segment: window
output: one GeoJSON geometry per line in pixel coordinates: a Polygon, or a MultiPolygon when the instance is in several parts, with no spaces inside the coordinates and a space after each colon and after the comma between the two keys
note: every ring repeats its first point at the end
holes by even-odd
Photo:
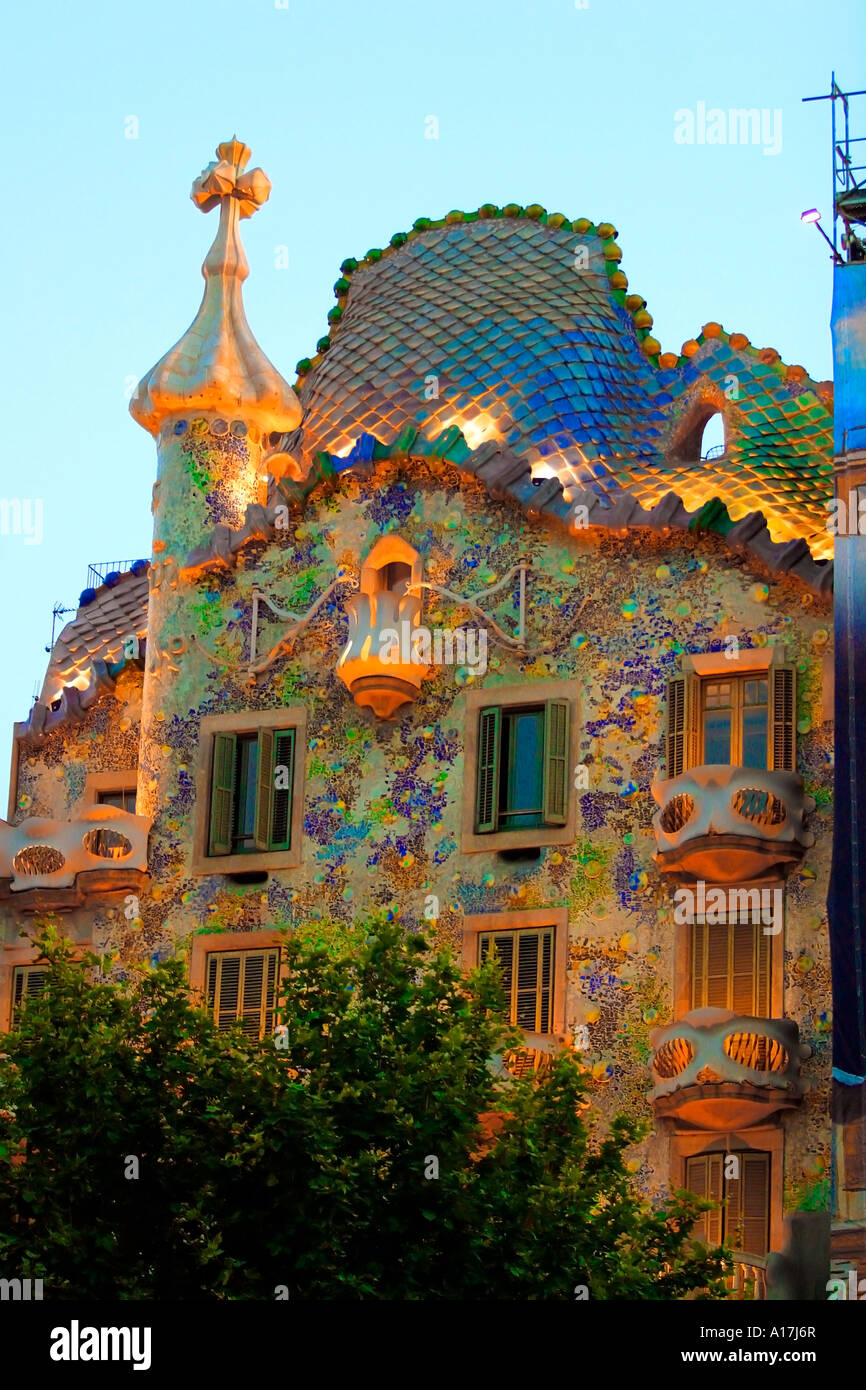
{"type": "Polygon", "coordinates": [[[554,930],[553,926],[537,929],[480,933],[478,941],[478,957],[480,965],[493,956],[501,971],[508,1008],[509,1021],[527,1032],[541,1034],[552,1033],[552,1007],[554,930]]]}
{"type": "Polygon", "coordinates": [[[221,1032],[240,1020],[245,1036],[258,1040],[273,1032],[275,999],[279,964],[279,948],[216,952],[207,955],[207,1008],[221,1032]]]}
{"type": "Polygon", "coordinates": [[[28,999],[39,995],[43,992],[48,976],[48,968],[35,966],[18,966],[14,968],[13,979],[12,1010],[11,1025],[14,1030],[19,1024],[22,1005],[28,999]]]}
{"type": "Polygon", "coordinates": [[[720,1209],[703,1213],[694,1226],[694,1236],[705,1243],[713,1245],[725,1242],[732,1248],[754,1255],[766,1255],[769,1242],[770,1168],[770,1153],[755,1151],[742,1151],[738,1153],[713,1152],[691,1157],[686,1160],[686,1188],[697,1195],[722,1204],[720,1209]],[[737,1158],[738,1177],[725,1177],[725,1171],[731,1169],[730,1158],[737,1158]]]}
{"type": "Polygon", "coordinates": [[[702,703],[703,755],[701,761],[705,764],[729,764],[766,769],[768,749],[768,679],[759,675],[724,680],[704,680],[701,687],[702,703]]]}
{"type": "Polygon", "coordinates": [[[795,675],[793,666],[775,665],[763,670],[705,676],[687,672],[673,678],[668,685],[667,724],[667,774],[670,779],[696,766],[718,764],[767,769],[796,770],[795,718],[795,675]]]}
{"type": "Polygon", "coordinates": [[[131,814],[135,814],[137,793],[135,787],[114,790],[110,789],[97,791],[97,804],[120,809],[131,814]]]}
{"type": "Polygon", "coordinates": [[[566,825],[568,807],[569,701],[558,698],[541,704],[482,708],[479,713],[476,785],[475,831],[479,834],[536,827],[566,825]]]}
{"type": "Polygon", "coordinates": [[[691,926],[691,1010],[707,1007],[728,1009],[741,1016],[770,1018],[770,944],[773,937],[766,935],[759,912],[753,921],[749,913],[719,925],[699,920],[691,926]]]}
{"type": "Polygon", "coordinates": [[[214,737],[208,847],[210,857],[288,850],[291,846],[292,824],[292,804],[295,752],[295,729],[262,728],[254,732],[217,732],[214,737]]]}

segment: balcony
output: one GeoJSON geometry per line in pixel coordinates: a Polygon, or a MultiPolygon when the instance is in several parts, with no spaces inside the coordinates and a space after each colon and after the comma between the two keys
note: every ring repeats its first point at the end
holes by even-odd
{"type": "Polygon", "coordinates": [[[345,604],[349,625],[348,641],[337,668],[337,674],[344,681],[357,705],[372,708],[378,719],[392,719],[399,708],[416,698],[429,668],[417,660],[411,637],[418,631],[421,603],[419,596],[387,589],[372,593],[361,592],[352,596],[345,604]]]}
{"type": "Polygon", "coordinates": [[[66,911],[92,902],[93,906],[122,902],[128,893],[138,893],[147,882],[147,845],[151,819],[108,806],[96,805],[86,807],[70,820],[62,821],[34,817],[14,826],[0,820],[0,900],[26,914],[47,911],[66,911]]]}
{"type": "Polygon", "coordinates": [[[750,1254],[743,1252],[734,1252],[732,1259],[733,1269],[726,1279],[726,1284],[730,1292],[730,1297],[735,1300],[767,1300],[767,1256],[750,1254]]]}
{"type": "Polygon", "coordinates": [[[704,765],[652,785],[653,796],[660,808],[652,820],[657,844],[655,859],[661,869],[683,883],[695,880],[721,884],[751,882],[787,875],[814,842],[814,835],[804,828],[804,814],[814,809],[814,800],[804,794],[802,778],[797,773],[722,765],[704,765]]]}
{"type": "Polygon", "coordinates": [[[746,1128],[762,1122],[775,1113],[798,1106],[806,1089],[800,1077],[800,1061],[811,1055],[811,1048],[799,1042],[798,1026],[793,1020],[738,1016],[728,1009],[705,1008],[693,1011],[675,1023],[650,1032],[654,1089],[648,1094],[657,1117],[670,1120],[676,1129],[721,1131],[746,1128]]]}

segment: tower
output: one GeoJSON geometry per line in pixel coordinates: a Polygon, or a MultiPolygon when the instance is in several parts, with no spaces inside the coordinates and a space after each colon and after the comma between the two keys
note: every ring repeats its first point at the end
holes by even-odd
{"type": "Polygon", "coordinates": [[[158,472],[153,494],[154,531],[148,611],[148,645],[142,711],[138,804],[154,817],[151,845],[151,872],[158,900],[160,880],[180,870],[182,854],[166,829],[188,810],[189,782],[185,765],[183,722],[201,698],[202,661],[194,656],[203,624],[196,608],[208,602],[185,565],[187,556],[215,533],[223,535],[242,524],[259,505],[262,465],[270,433],[292,430],[300,422],[301,408],[294,392],[263,353],[246,322],[241,287],[249,272],[239,233],[239,220],[251,216],[270,194],[270,182],[260,167],[244,173],[251,150],[234,138],[217,146],[217,157],[193,183],[191,199],[204,213],[219,207],[219,229],[202,267],[206,287],[198,313],[187,332],[140,381],[129,406],[133,417],[157,439],[158,472]]]}

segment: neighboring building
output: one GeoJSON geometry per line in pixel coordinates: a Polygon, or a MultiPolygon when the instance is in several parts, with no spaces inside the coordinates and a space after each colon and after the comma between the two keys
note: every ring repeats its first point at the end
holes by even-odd
{"type": "Polygon", "coordinates": [[[572,1044],[584,1055],[598,1106],[654,1118],[653,1134],[635,1151],[636,1180],[653,1198],[682,1185],[729,1200],[705,1227],[743,1249],[742,1271],[762,1286],[766,1252],[783,1247],[785,1213],[830,1204],[830,972],[826,909],[832,837],[833,764],[832,537],[826,525],[833,484],[832,387],[712,322],[677,355],[660,352],[643,299],[628,293],[614,227],[513,206],[420,221],[385,248],[343,263],[328,335],[298,368],[297,395],[262,354],[244,319],[238,222],[268,196],[265,175],[243,173],[249,150],[231,141],[192,189],[199,206],[220,208],[220,232],[205,262],[206,292],[194,325],[138,386],[131,413],[157,440],[153,556],[91,589],[54,646],[40,701],[16,731],[9,825],[0,826],[0,907],[6,926],[0,973],[0,1028],[42,977],[18,934],[33,913],[57,910],[77,941],[126,960],[188,952],[192,984],[222,1023],[240,1017],[253,1035],[271,1031],[282,925],[338,939],[374,908],[391,911],[411,928],[430,924],[473,965],[495,944],[527,1046],[509,1065],[541,1068],[554,1047],[572,1044]],[[725,447],[702,458],[703,431],[714,414],[724,419],[725,447]]]}

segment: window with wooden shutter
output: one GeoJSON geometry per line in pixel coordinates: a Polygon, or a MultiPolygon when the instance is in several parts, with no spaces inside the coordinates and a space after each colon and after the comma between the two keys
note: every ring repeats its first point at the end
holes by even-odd
{"type": "Polygon", "coordinates": [[[760,914],[756,913],[754,922],[747,913],[740,919],[718,924],[697,921],[691,927],[691,1009],[707,1007],[730,1009],[739,1015],[765,1018],[770,1016],[770,954],[772,937],[764,932],[760,914]]]}
{"type": "Polygon", "coordinates": [[[545,706],[544,741],[544,773],[543,800],[545,825],[563,825],[567,822],[568,798],[569,706],[568,700],[549,700],[545,706]]]}
{"type": "Polygon", "coordinates": [[[234,815],[235,787],[236,738],[234,734],[218,733],[214,738],[210,808],[209,851],[210,855],[227,855],[231,853],[234,815]]]}
{"type": "Polygon", "coordinates": [[[733,1248],[754,1255],[765,1255],[768,1250],[769,1226],[769,1198],[770,1156],[767,1152],[743,1151],[735,1154],[739,1164],[739,1177],[725,1179],[726,1208],[724,1218],[725,1240],[733,1248]]]}
{"type": "Polygon", "coordinates": [[[796,771],[796,679],[794,666],[788,665],[771,667],[770,674],[770,725],[771,731],[772,769],[796,771]]]}
{"type": "Polygon", "coordinates": [[[713,1210],[703,1212],[693,1227],[693,1236],[704,1244],[715,1246],[722,1243],[723,1213],[720,1206],[723,1196],[723,1154],[718,1152],[689,1157],[686,1162],[685,1188],[699,1197],[710,1200],[717,1204],[713,1210]]]}
{"type": "Polygon", "coordinates": [[[271,803],[270,834],[268,848],[275,851],[289,849],[291,845],[292,807],[295,749],[295,730],[277,731],[274,736],[273,792],[271,803]]]}
{"type": "Polygon", "coordinates": [[[292,813],[292,790],[294,775],[295,731],[262,728],[255,732],[217,733],[214,737],[210,815],[209,854],[213,856],[286,850],[291,847],[292,813]]]}
{"type": "Polygon", "coordinates": [[[669,679],[667,689],[666,774],[669,779],[680,775],[699,763],[700,719],[700,682],[693,673],[683,673],[669,679]]]}
{"type": "Polygon", "coordinates": [[[476,829],[478,833],[494,832],[497,828],[498,816],[499,770],[499,745],[500,709],[494,707],[481,710],[479,718],[477,783],[476,788],[476,829]]]}
{"type": "Polygon", "coordinates": [[[48,976],[48,968],[35,966],[19,966],[14,968],[13,979],[11,1027],[16,1028],[20,1021],[22,1006],[26,1000],[38,996],[43,992],[48,976]]]}
{"type": "Polygon", "coordinates": [[[247,1037],[259,1039],[273,1032],[275,1000],[279,961],[279,948],[213,953],[207,957],[207,1007],[221,1032],[239,1021],[247,1037]]]}
{"type": "Polygon", "coordinates": [[[566,825],[568,817],[569,789],[569,701],[562,698],[535,705],[520,705],[484,708],[479,713],[476,787],[475,830],[480,833],[566,825]]]}
{"type": "Polygon", "coordinates": [[[544,928],[483,933],[479,937],[479,962],[484,963],[492,954],[501,972],[510,1022],[530,1033],[552,1033],[552,1011],[554,928],[544,928]]]}
{"type": "Polygon", "coordinates": [[[707,1198],[719,1204],[716,1210],[703,1213],[693,1228],[695,1238],[710,1246],[725,1243],[733,1249],[760,1256],[767,1254],[769,1243],[770,1187],[770,1154],[762,1151],[741,1151],[732,1155],[719,1151],[690,1157],[686,1161],[686,1189],[698,1196],[707,1198]],[[737,1158],[738,1177],[725,1177],[726,1162],[733,1157],[737,1158]]]}

